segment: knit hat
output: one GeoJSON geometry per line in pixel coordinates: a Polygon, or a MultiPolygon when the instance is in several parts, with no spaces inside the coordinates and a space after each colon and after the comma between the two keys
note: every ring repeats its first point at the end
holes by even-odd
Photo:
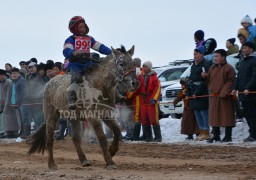
{"type": "Polygon", "coordinates": [[[206,50],[204,46],[201,46],[197,47],[194,51],[201,53],[203,55],[204,55],[206,50]]]}
{"type": "Polygon", "coordinates": [[[228,41],[232,44],[234,45],[234,44],[236,40],[235,38],[231,38],[226,41],[228,41]]]}
{"type": "Polygon", "coordinates": [[[2,69],[0,69],[0,75],[6,75],[6,71],[2,69]]]}
{"type": "Polygon", "coordinates": [[[204,39],[204,31],[200,30],[197,30],[194,34],[195,38],[201,41],[202,40],[204,39]]]}
{"type": "Polygon", "coordinates": [[[252,42],[247,42],[245,43],[241,46],[246,46],[253,49],[254,52],[255,50],[255,44],[252,42]]]}
{"type": "Polygon", "coordinates": [[[245,37],[246,39],[249,35],[248,29],[247,31],[245,28],[244,28],[240,28],[238,31],[238,36],[241,35],[245,37]]]}
{"type": "Polygon", "coordinates": [[[246,23],[253,24],[253,20],[248,16],[250,15],[246,15],[243,19],[242,17],[241,24],[243,23],[246,23]]]}
{"type": "Polygon", "coordinates": [[[146,66],[150,69],[152,69],[152,62],[150,61],[145,61],[143,64],[143,66],[146,66]]]}
{"type": "Polygon", "coordinates": [[[45,64],[41,62],[39,65],[38,64],[37,70],[45,70],[45,64]]]}

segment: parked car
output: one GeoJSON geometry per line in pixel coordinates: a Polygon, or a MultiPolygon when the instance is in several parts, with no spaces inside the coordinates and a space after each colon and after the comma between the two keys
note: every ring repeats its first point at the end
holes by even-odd
{"type": "MultiPolygon", "coordinates": [[[[192,63],[192,61],[190,60],[177,60],[173,62],[170,62],[170,64],[166,66],[153,68],[154,71],[156,72],[161,84],[161,92],[166,87],[176,83],[179,82],[180,77],[183,73],[192,63]]],[[[161,102],[161,97],[160,100],[161,102]]]]}
{"type": "MultiPolygon", "coordinates": [[[[160,104],[160,110],[164,112],[165,114],[170,115],[174,118],[181,118],[182,116],[184,106],[183,101],[180,102],[174,107],[172,103],[167,103],[169,102],[173,102],[173,101],[177,96],[181,90],[181,86],[179,82],[179,80],[177,80],[176,83],[174,83],[162,90],[162,104],[160,104]]],[[[239,59],[234,57],[238,55],[237,54],[234,54],[227,56],[227,62],[234,67],[234,68],[237,74],[236,64],[239,62],[239,59]]],[[[192,66],[188,67],[180,77],[186,81],[187,81],[190,75],[191,67],[192,66]]]]}

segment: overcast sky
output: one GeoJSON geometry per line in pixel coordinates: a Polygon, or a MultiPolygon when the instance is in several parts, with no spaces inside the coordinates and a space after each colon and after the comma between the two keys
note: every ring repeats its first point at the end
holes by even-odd
{"type": "Polygon", "coordinates": [[[68,22],[72,16],[79,15],[84,17],[90,29],[89,35],[93,36],[96,40],[108,46],[118,47],[122,44],[128,49],[135,44],[135,53],[134,57],[139,57],[144,61],[149,60],[153,62],[153,66],[165,65],[174,60],[179,59],[187,59],[192,58],[193,50],[195,46],[193,36],[196,30],[201,29],[205,31],[205,38],[215,38],[218,44],[218,48],[225,48],[225,43],[228,38],[236,37],[238,29],[241,28],[240,22],[243,17],[248,14],[253,20],[256,16],[256,0],[147,0],[104,0],[91,1],[83,0],[46,0],[42,1],[28,0],[17,1],[11,0],[0,0],[1,4],[0,19],[0,26],[1,30],[0,41],[0,68],[4,68],[4,64],[8,62],[18,67],[18,62],[22,60],[27,61],[33,57],[37,58],[39,62],[45,62],[49,59],[56,61],[63,61],[64,59],[62,52],[65,39],[72,34],[68,31],[68,22]]]}

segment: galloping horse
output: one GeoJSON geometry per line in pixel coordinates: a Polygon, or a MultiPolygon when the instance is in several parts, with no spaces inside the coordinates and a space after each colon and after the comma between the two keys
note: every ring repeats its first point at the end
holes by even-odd
{"type": "MultiPolygon", "coordinates": [[[[102,58],[100,63],[94,65],[93,69],[88,70],[84,75],[88,85],[102,92],[103,98],[99,99],[101,104],[94,105],[90,104],[90,110],[100,112],[109,111],[109,107],[114,108],[115,106],[115,89],[117,84],[127,92],[136,90],[139,85],[134,69],[134,63],[131,56],[134,54],[134,46],[127,52],[122,45],[119,51],[112,48],[112,54],[102,58]]],[[[36,152],[43,154],[46,148],[48,152],[48,168],[54,170],[58,168],[54,160],[53,155],[54,130],[58,119],[63,111],[68,112],[67,103],[67,90],[71,84],[71,76],[68,74],[61,76],[56,76],[47,83],[44,90],[43,111],[44,109],[45,124],[40,127],[36,133],[32,135],[30,141],[32,144],[27,154],[32,154],[36,152]]],[[[111,157],[115,155],[119,148],[119,142],[120,130],[115,119],[106,117],[93,116],[92,114],[86,117],[81,108],[83,106],[77,106],[76,110],[72,110],[73,119],[69,118],[72,128],[72,139],[82,166],[90,166],[91,164],[87,159],[81,148],[81,140],[80,133],[81,129],[80,125],[80,121],[88,120],[94,129],[99,141],[99,143],[102,149],[107,169],[116,169],[117,167],[111,157]],[[108,142],[103,130],[101,120],[114,132],[114,137],[111,145],[108,148],[108,142]],[[82,113],[80,116],[75,113],[82,113]]],[[[86,92],[82,91],[81,97],[86,96],[86,92]]]]}

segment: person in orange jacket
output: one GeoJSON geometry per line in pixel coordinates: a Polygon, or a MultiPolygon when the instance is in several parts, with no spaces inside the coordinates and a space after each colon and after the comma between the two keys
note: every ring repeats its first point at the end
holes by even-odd
{"type": "Polygon", "coordinates": [[[159,116],[158,101],[160,96],[161,90],[160,82],[155,71],[152,70],[152,65],[151,61],[147,61],[143,63],[143,74],[139,76],[140,84],[141,84],[139,89],[138,90],[140,94],[141,108],[140,107],[142,125],[145,133],[145,141],[151,141],[153,140],[152,135],[152,131],[151,126],[153,126],[154,135],[155,135],[154,141],[159,142],[163,141],[162,140],[162,139],[159,121],[159,116]]]}

